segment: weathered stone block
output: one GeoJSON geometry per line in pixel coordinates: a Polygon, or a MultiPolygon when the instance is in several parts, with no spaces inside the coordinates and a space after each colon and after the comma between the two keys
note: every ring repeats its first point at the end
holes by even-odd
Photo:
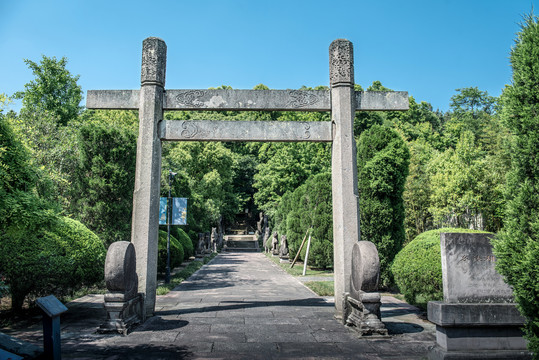
{"type": "Polygon", "coordinates": [[[502,277],[495,269],[495,256],[493,255],[491,241],[493,235],[484,233],[441,233],[441,240],[442,272],[444,302],[468,302],[472,303],[479,302],[513,302],[512,289],[504,282],[502,277]]]}

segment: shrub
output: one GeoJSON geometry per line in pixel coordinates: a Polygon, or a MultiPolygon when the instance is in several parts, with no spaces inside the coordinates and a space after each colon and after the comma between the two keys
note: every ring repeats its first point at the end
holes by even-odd
{"type": "MultiPolygon", "coordinates": [[[[183,261],[184,257],[184,252],[183,247],[179,241],[175,237],[171,235],[170,238],[170,266],[171,270],[176,267],[180,266],[183,261]]],[[[168,236],[167,232],[160,230],[159,232],[158,255],[158,272],[164,273],[166,271],[167,255],[167,240],[168,236]]]]}
{"type": "Polygon", "coordinates": [[[311,247],[308,261],[308,265],[314,268],[323,269],[333,268],[333,243],[325,239],[320,240],[316,239],[312,239],[311,247]]]}
{"type": "Polygon", "coordinates": [[[194,247],[191,240],[185,231],[179,228],[177,228],[176,235],[175,237],[177,238],[182,246],[184,251],[184,255],[183,259],[188,261],[189,257],[194,256],[194,247]]]}
{"type": "Polygon", "coordinates": [[[103,279],[104,263],[106,252],[103,242],[92,232],[78,221],[64,217],[60,217],[32,233],[22,232],[15,232],[6,237],[0,245],[0,262],[3,268],[3,272],[9,283],[12,300],[12,308],[17,311],[22,307],[25,297],[30,294],[37,296],[52,294],[61,297],[66,295],[83,286],[91,285],[103,279]]]}
{"type": "MultiPolygon", "coordinates": [[[[194,247],[192,242],[189,236],[185,231],[178,226],[171,226],[171,235],[179,241],[183,248],[184,252],[184,260],[188,260],[192,256],[194,255],[194,247]]],[[[161,225],[159,229],[166,232],[168,227],[161,225]]]]}
{"type": "Polygon", "coordinates": [[[473,233],[481,232],[482,231],[455,228],[443,228],[432,230],[422,233],[404,247],[395,257],[391,270],[396,284],[408,303],[416,305],[425,309],[429,301],[443,300],[442,275],[440,241],[440,234],[444,232],[473,233]]]}

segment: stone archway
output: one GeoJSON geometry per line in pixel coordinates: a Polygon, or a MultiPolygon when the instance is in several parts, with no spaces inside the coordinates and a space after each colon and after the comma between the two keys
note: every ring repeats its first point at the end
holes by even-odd
{"type": "Polygon", "coordinates": [[[305,141],[332,142],[332,184],[334,251],[335,302],[336,317],[342,316],[342,297],[344,292],[349,292],[352,247],[360,238],[356,152],[353,128],[355,111],[408,110],[408,92],[354,92],[353,45],[349,40],[339,39],[332,42],[329,49],[330,81],[330,90],[315,91],[281,90],[165,90],[166,56],[166,43],[159,38],[151,37],[143,41],[140,90],[88,90],[87,109],[130,109],[139,111],[139,135],[137,143],[137,153],[132,223],[132,241],[136,250],[139,291],[145,294],[145,316],[153,315],[155,308],[157,277],[158,223],[160,188],[161,156],[161,141],[281,141],[286,142],[305,141]],[[250,122],[228,121],[163,121],[164,110],[177,110],[294,111],[331,111],[331,122],[280,122],[264,121],[250,122]]]}

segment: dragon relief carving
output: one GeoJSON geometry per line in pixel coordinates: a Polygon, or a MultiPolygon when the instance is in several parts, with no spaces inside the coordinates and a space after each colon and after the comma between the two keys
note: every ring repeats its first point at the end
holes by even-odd
{"type": "Polygon", "coordinates": [[[304,139],[309,139],[311,137],[310,130],[310,125],[308,124],[304,124],[303,126],[304,128],[304,132],[300,137],[304,139]]]}
{"type": "Polygon", "coordinates": [[[319,98],[311,92],[299,90],[290,90],[288,94],[290,98],[287,104],[287,108],[300,108],[312,105],[318,102],[319,98]]]}
{"type": "Polygon", "coordinates": [[[181,125],[182,130],[180,134],[182,137],[187,138],[193,138],[199,131],[198,127],[194,124],[192,122],[184,121],[183,121],[181,125]]]}
{"type": "Polygon", "coordinates": [[[204,106],[204,102],[199,99],[205,95],[205,91],[201,90],[186,90],[188,91],[183,91],[178,94],[175,98],[179,105],[189,107],[200,108],[204,106]]]}

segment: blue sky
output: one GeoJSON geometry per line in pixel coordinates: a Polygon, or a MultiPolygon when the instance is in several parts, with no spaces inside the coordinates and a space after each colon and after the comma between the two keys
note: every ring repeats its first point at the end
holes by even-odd
{"type": "MultiPolygon", "coordinates": [[[[508,56],[523,14],[529,13],[537,0],[409,0],[307,1],[281,0],[263,1],[164,0],[158,1],[0,0],[0,93],[13,94],[33,78],[23,59],[39,61],[42,55],[68,58],[68,70],[81,76],[79,82],[85,92],[92,89],[135,89],[140,87],[140,70],[142,39],[151,36],[161,37],[167,43],[168,51],[166,89],[204,88],[227,85],[240,89],[250,89],[261,82],[273,89],[293,89],[305,86],[329,85],[328,48],[333,39],[346,38],[354,43],[356,82],[367,88],[375,79],[391,89],[407,91],[418,101],[429,101],[435,109],[448,110],[451,97],[457,88],[476,86],[496,97],[511,80],[511,70],[508,56]]],[[[16,104],[10,108],[17,110],[20,106],[16,104]]]]}

